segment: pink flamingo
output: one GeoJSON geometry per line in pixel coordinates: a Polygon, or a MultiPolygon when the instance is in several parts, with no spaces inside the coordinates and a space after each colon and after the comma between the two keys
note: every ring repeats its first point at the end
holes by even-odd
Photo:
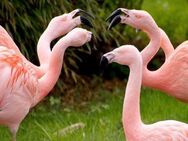
{"type": "MultiPolygon", "coordinates": [[[[166,50],[166,60],[164,64],[157,70],[156,71],[152,71],[148,70],[147,66],[148,64],[157,52],[159,50],[160,46],[161,40],[168,42],[168,40],[162,39],[161,38],[161,31],[153,19],[146,11],[138,10],[130,10],[121,8],[112,13],[112,14],[109,18],[111,22],[109,28],[113,27],[115,25],[120,22],[125,23],[134,27],[135,28],[141,29],[151,38],[150,42],[147,46],[141,53],[143,60],[143,77],[142,81],[143,85],[157,89],[158,89],[165,92],[170,95],[182,101],[187,102],[188,102],[188,96],[187,92],[188,88],[188,82],[187,84],[188,78],[188,42],[186,41],[181,44],[173,51],[172,47],[168,48],[168,46],[162,46],[165,48],[164,51],[166,50]],[[121,12],[125,14],[126,15],[120,15],[121,12]]],[[[165,44],[164,42],[163,45],[165,44]]]]}
{"type": "Polygon", "coordinates": [[[12,49],[22,57],[29,65],[31,67],[34,69],[37,76],[39,78],[43,75],[44,75],[47,70],[50,58],[52,52],[50,46],[51,41],[67,33],[73,29],[75,27],[81,24],[82,23],[90,27],[92,27],[92,25],[85,17],[81,16],[76,16],[79,14],[84,14],[92,18],[94,18],[93,16],[86,12],[80,9],[76,9],[69,13],[66,13],[62,15],[54,17],[50,22],[48,26],[39,39],[37,46],[37,52],[40,64],[40,66],[37,66],[28,61],[27,60],[22,54],[19,49],[5,29],[1,26],[0,27],[0,45],[12,49]],[[62,28],[56,28],[60,26],[62,26],[62,28]]]}
{"type": "MultiPolygon", "coordinates": [[[[29,112],[30,108],[34,107],[38,103],[49,93],[54,86],[61,72],[63,60],[64,53],[66,49],[70,46],[77,47],[81,46],[87,42],[91,40],[92,33],[84,29],[80,28],[75,28],[62,38],[55,44],[49,57],[50,57],[48,67],[45,73],[39,79],[35,72],[35,69],[28,64],[28,61],[22,58],[18,52],[14,48],[10,48],[2,46],[0,46],[0,71],[2,75],[0,77],[1,82],[0,87],[1,92],[0,97],[0,124],[7,126],[10,130],[12,134],[12,139],[15,141],[16,139],[16,134],[18,129],[21,122],[29,112]]],[[[43,51],[45,52],[46,47],[43,51]]]]}
{"type": "MultiPolygon", "coordinates": [[[[161,36],[160,34],[161,40],[160,44],[161,46],[161,47],[163,50],[165,54],[165,58],[167,59],[173,52],[174,50],[174,48],[171,42],[165,32],[159,27],[157,28],[160,30],[161,36]]],[[[123,9],[124,8],[120,8],[116,10],[106,19],[109,20],[111,22],[113,19],[114,18],[117,16],[117,19],[115,20],[117,20],[119,16],[118,17],[117,15],[122,13],[123,9]]],[[[151,23],[149,22],[153,22],[153,18],[149,14],[149,12],[147,16],[143,16],[142,19],[144,21],[140,22],[142,21],[136,21],[139,22],[140,25],[144,24],[148,24],[148,22],[151,23]]],[[[118,23],[119,22],[115,22],[114,24],[114,22],[109,26],[109,30],[110,29],[118,23]]],[[[137,14],[141,16],[143,15],[142,10],[137,10],[138,13],[137,14]]],[[[139,26],[141,27],[138,26],[137,28],[135,27],[137,30],[143,29],[144,30],[142,27],[144,26],[139,26]]],[[[130,24],[130,25],[134,27],[134,26],[130,24]]],[[[145,30],[147,30],[146,28],[145,30]]]]}
{"type": "Polygon", "coordinates": [[[113,50],[103,55],[101,59],[101,67],[103,68],[110,63],[114,62],[118,63],[122,65],[128,65],[130,69],[130,73],[125,93],[125,96],[123,106],[122,119],[124,131],[127,141],[187,141],[188,139],[188,124],[183,123],[178,121],[171,120],[161,121],[148,125],[144,124],[141,119],[140,112],[140,93],[142,77],[143,64],[143,60],[141,55],[139,51],[138,51],[136,47],[129,45],[125,45],[113,50]]]}

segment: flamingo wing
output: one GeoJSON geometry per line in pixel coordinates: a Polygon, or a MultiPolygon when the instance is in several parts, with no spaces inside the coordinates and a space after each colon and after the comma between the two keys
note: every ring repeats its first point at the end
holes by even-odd
{"type": "Polygon", "coordinates": [[[28,65],[28,62],[24,60],[15,52],[16,51],[12,49],[8,49],[7,47],[0,46],[0,74],[1,72],[0,81],[1,79],[0,88],[1,91],[0,96],[0,108],[3,104],[4,106],[3,101],[5,101],[9,99],[10,96],[11,98],[12,93],[15,93],[21,97],[23,97],[28,100],[29,100],[30,103],[34,102],[34,98],[38,91],[37,84],[38,86],[38,80],[34,69],[28,65]]]}
{"type": "Polygon", "coordinates": [[[19,52],[20,53],[19,49],[11,37],[5,29],[1,26],[0,27],[0,46],[2,46],[6,47],[10,49],[12,49],[18,53],[19,52]]]}
{"type": "Polygon", "coordinates": [[[38,66],[36,66],[30,62],[24,57],[26,56],[23,56],[19,49],[11,37],[5,29],[1,26],[0,27],[0,46],[3,46],[9,49],[14,50],[17,54],[18,55],[26,62],[28,63],[28,65],[34,69],[36,74],[38,77],[38,78],[42,76],[43,74],[43,73],[38,66]]]}
{"type": "Polygon", "coordinates": [[[161,67],[158,71],[157,69],[158,74],[160,74],[158,78],[162,78],[159,80],[161,81],[160,83],[161,87],[158,89],[160,89],[170,94],[180,100],[186,102],[188,102],[188,98],[187,93],[188,85],[187,81],[188,75],[188,41],[186,41],[184,42],[178,46],[168,59],[165,62],[161,67]],[[162,84],[164,85],[161,85],[162,84]]]}

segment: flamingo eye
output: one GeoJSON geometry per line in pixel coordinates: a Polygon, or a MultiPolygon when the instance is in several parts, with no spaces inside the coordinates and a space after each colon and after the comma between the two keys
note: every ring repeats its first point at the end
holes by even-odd
{"type": "Polygon", "coordinates": [[[135,17],[139,19],[143,16],[140,15],[137,15],[136,13],[135,17]]]}
{"type": "Polygon", "coordinates": [[[127,17],[127,18],[131,16],[127,14],[124,16],[127,17]]]}

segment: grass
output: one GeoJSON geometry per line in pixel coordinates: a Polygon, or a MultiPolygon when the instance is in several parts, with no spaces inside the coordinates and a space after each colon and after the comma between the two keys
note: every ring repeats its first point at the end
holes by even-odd
{"type": "MultiPolygon", "coordinates": [[[[43,105],[45,104],[40,105],[32,110],[25,120],[21,124],[19,131],[16,138],[20,141],[79,141],[124,141],[124,136],[121,121],[121,116],[122,106],[124,94],[124,88],[114,88],[111,92],[103,90],[100,90],[96,93],[99,95],[98,99],[92,101],[86,105],[84,109],[80,110],[76,110],[68,107],[59,109],[54,108],[48,108],[43,105]],[[85,127],[78,129],[72,130],[72,133],[70,129],[65,135],[55,134],[55,133],[76,123],[84,123],[85,127]]],[[[177,101],[174,99],[158,91],[150,89],[142,88],[141,103],[141,108],[142,120],[146,123],[152,123],[161,120],[172,119],[185,122],[188,122],[188,105],[177,101]]],[[[10,140],[10,134],[7,128],[3,127],[0,127],[0,137],[1,141],[6,141],[10,140]]]]}

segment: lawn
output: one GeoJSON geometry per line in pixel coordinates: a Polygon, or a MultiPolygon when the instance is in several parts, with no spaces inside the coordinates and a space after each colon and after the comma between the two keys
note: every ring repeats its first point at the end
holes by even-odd
{"type": "MultiPolygon", "coordinates": [[[[122,105],[124,94],[124,88],[120,88],[116,87],[111,91],[100,90],[96,93],[100,96],[86,105],[85,107],[80,110],[74,110],[77,108],[71,108],[65,107],[57,110],[56,108],[47,108],[42,104],[33,109],[27,117],[22,123],[17,136],[18,141],[83,141],[124,141],[124,136],[121,121],[121,117],[122,105]],[[76,123],[81,124],[80,127],[69,127],[76,123]]],[[[177,101],[174,99],[158,91],[146,88],[142,88],[141,101],[141,108],[142,120],[146,123],[152,123],[161,120],[172,119],[181,121],[188,122],[188,105],[177,101]]],[[[1,126],[0,131],[0,137],[1,141],[8,141],[10,138],[10,134],[7,128],[1,126]]]]}

